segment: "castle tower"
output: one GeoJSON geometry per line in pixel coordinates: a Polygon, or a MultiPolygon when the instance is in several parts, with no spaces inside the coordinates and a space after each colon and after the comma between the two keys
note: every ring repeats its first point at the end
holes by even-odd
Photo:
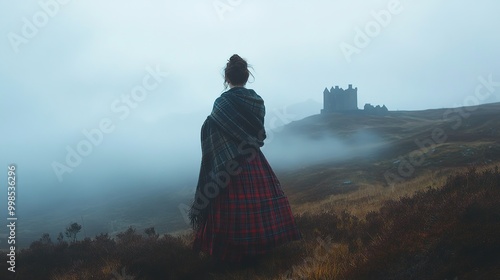
{"type": "Polygon", "coordinates": [[[329,113],[341,112],[354,111],[358,110],[357,101],[358,101],[357,94],[357,87],[353,89],[352,84],[349,84],[347,89],[343,89],[338,86],[332,87],[330,91],[326,88],[323,93],[324,97],[324,107],[321,111],[322,114],[329,113]]]}
{"type": "Polygon", "coordinates": [[[326,87],[323,94],[324,96],[324,109],[320,112],[323,113],[328,112],[333,110],[333,108],[331,106],[333,102],[332,101],[332,96],[327,88],[326,87]]]}

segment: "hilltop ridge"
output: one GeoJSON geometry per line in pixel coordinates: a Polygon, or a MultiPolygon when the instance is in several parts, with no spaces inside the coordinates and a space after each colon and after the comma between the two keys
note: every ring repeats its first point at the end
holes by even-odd
{"type": "MultiPolygon", "coordinates": [[[[457,168],[465,168],[473,166],[491,165],[500,162],[500,102],[471,107],[435,109],[416,111],[393,111],[384,116],[342,113],[324,114],[315,115],[290,123],[274,134],[274,139],[269,145],[269,150],[291,141],[298,136],[306,138],[309,144],[317,147],[324,157],[311,164],[298,165],[293,169],[280,169],[279,173],[292,201],[298,205],[307,205],[321,201],[326,201],[339,194],[352,192],[362,189],[394,188],[424,178],[431,178],[440,182],[457,168]],[[330,145],[337,145],[341,142],[339,149],[330,149],[330,145]],[[368,137],[366,141],[362,141],[363,137],[368,137]]],[[[297,208],[306,211],[309,206],[297,208]]]]}

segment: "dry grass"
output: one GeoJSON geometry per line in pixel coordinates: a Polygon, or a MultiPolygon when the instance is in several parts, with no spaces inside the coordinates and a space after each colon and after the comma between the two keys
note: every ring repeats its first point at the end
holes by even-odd
{"type": "MultiPolygon", "coordinates": [[[[475,279],[477,275],[482,279],[492,279],[500,269],[500,257],[497,253],[500,248],[500,172],[484,166],[475,170],[467,170],[450,177],[438,188],[427,188],[430,182],[439,182],[448,171],[443,171],[438,178],[424,178],[407,182],[402,191],[396,189],[386,194],[387,186],[378,192],[368,192],[362,189],[355,193],[342,195],[344,200],[332,200],[322,204],[328,211],[317,208],[296,216],[296,222],[303,235],[303,240],[282,246],[250,267],[233,266],[220,270],[208,256],[195,254],[190,248],[193,235],[173,236],[141,235],[131,228],[112,239],[105,235],[72,243],[33,242],[32,247],[17,254],[17,261],[23,265],[17,272],[17,279],[49,279],[53,280],[94,279],[163,279],[236,280],[257,279],[418,279],[452,279],[459,276],[464,279],[475,279]],[[351,210],[335,211],[327,205],[352,201],[352,209],[363,208],[357,212],[351,210]],[[366,197],[373,197],[373,205],[368,207],[366,197]],[[368,210],[377,207],[376,211],[368,210]]],[[[0,268],[6,272],[5,260],[0,268]]]]}
{"type": "Polygon", "coordinates": [[[309,202],[298,205],[292,201],[292,205],[294,212],[298,214],[309,213],[315,213],[329,211],[339,212],[346,210],[354,215],[361,218],[371,211],[377,211],[386,201],[400,198],[401,197],[411,195],[417,191],[423,190],[430,186],[442,185],[453,171],[451,169],[445,172],[441,171],[432,171],[426,172],[418,177],[396,185],[393,187],[387,187],[380,184],[375,185],[364,183],[359,185],[359,190],[345,194],[331,195],[324,199],[316,202],[309,202]]]}
{"type": "MultiPolygon", "coordinates": [[[[373,211],[378,211],[383,204],[390,200],[398,200],[403,197],[411,196],[417,192],[425,190],[431,187],[437,188],[443,185],[449,177],[458,173],[464,172],[471,167],[464,166],[462,167],[450,167],[437,170],[425,170],[420,173],[419,176],[405,181],[401,183],[396,183],[393,187],[388,187],[381,183],[375,184],[369,184],[369,182],[362,182],[358,185],[359,189],[356,191],[340,194],[331,195],[321,200],[310,202],[301,203],[296,200],[290,199],[293,212],[299,215],[307,213],[319,213],[327,211],[331,211],[339,213],[345,210],[359,218],[363,218],[369,213],[373,211]]],[[[500,160],[486,165],[478,166],[476,170],[482,171],[494,168],[495,166],[500,165],[500,160]]]]}
{"type": "MultiPolygon", "coordinates": [[[[460,130],[450,132],[449,127],[442,119],[443,110],[435,110],[424,113],[398,112],[387,118],[368,118],[361,116],[316,116],[302,123],[296,122],[289,127],[307,134],[325,130],[339,131],[345,135],[361,129],[378,129],[394,147],[379,157],[356,159],[347,163],[309,167],[280,176],[293,208],[297,224],[303,235],[303,240],[280,247],[251,267],[216,267],[211,257],[191,251],[192,233],[186,232],[175,236],[147,237],[130,229],[114,238],[103,235],[69,244],[34,241],[30,247],[17,255],[18,266],[17,279],[42,279],[62,280],[85,279],[193,279],[202,280],[333,279],[496,279],[500,270],[500,180],[500,173],[495,168],[500,162],[499,130],[495,130],[500,122],[497,107],[488,115],[479,110],[470,118],[466,120],[460,130]],[[398,169],[394,162],[402,156],[407,156],[416,148],[414,140],[429,136],[429,131],[438,126],[449,129],[449,141],[436,147],[436,152],[406,181],[388,187],[383,175],[384,171],[398,169]],[[470,170],[470,164],[481,165],[475,170],[470,170]],[[472,148],[473,156],[462,154],[472,148]],[[353,184],[342,184],[348,180],[353,184]]],[[[3,257],[0,261],[0,273],[7,271],[5,252],[0,252],[3,257]]]]}
{"type": "Polygon", "coordinates": [[[303,263],[293,266],[291,270],[285,275],[280,276],[278,279],[309,279],[313,280],[334,279],[340,279],[346,272],[350,263],[352,262],[352,255],[349,251],[348,245],[344,244],[334,244],[326,248],[319,244],[310,253],[303,263]]]}

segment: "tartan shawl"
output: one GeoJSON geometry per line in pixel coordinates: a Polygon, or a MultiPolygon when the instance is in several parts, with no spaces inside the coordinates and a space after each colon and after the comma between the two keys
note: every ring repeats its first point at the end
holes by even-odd
{"type": "Polygon", "coordinates": [[[241,87],[235,87],[223,93],[214,103],[213,110],[202,125],[201,133],[202,161],[194,201],[189,214],[193,228],[199,228],[205,221],[209,211],[211,202],[227,186],[229,179],[229,174],[234,176],[235,164],[240,157],[248,154],[249,148],[253,148],[253,153],[262,146],[266,136],[264,126],[265,107],[263,99],[252,90],[241,87]],[[219,177],[224,178],[226,183],[222,183],[219,177]],[[232,167],[228,171],[228,165],[231,161],[232,167]]]}

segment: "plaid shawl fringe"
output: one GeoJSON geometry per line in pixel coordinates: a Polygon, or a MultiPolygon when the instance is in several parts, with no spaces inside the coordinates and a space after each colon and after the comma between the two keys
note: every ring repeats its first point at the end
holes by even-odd
{"type": "Polygon", "coordinates": [[[264,125],[265,107],[262,98],[252,90],[237,86],[222,94],[214,103],[212,112],[207,118],[202,126],[201,133],[202,159],[195,197],[189,213],[190,220],[194,229],[199,228],[206,220],[212,202],[228,185],[232,176],[237,176],[241,170],[237,160],[243,157],[250,161],[256,156],[257,150],[264,145],[263,141],[266,137],[264,125]]]}

